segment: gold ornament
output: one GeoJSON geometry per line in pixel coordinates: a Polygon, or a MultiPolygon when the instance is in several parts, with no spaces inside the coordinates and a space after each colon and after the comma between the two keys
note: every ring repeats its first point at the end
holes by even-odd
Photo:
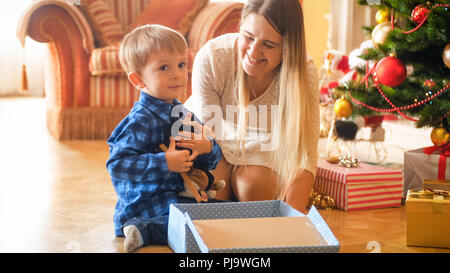
{"type": "Polygon", "coordinates": [[[334,105],[334,110],[336,114],[339,118],[346,118],[350,116],[353,112],[353,106],[351,102],[344,98],[341,98],[337,100],[334,105]]]}
{"type": "Polygon", "coordinates": [[[442,146],[448,144],[450,140],[450,134],[446,129],[441,127],[442,128],[434,128],[431,133],[430,136],[432,143],[437,146],[442,146]]]}
{"type": "Polygon", "coordinates": [[[389,22],[386,22],[379,24],[373,29],[372,34],[372,40],[374,44],[375,47],[378,48],[378,45],[383,44],[385,43],[388,35],[392,28],[389,22]]]}
{"type": "Polygon", "coordinates": [[[375,17],[376,19],[377,24],[382,24],[380,23],[388,22],[389,20],[390,14],[389,10],[378,10],[375,17]]]}
{"type": "Polygon", "coordinates": [[[444,63],[447,67],[448,68],[450,68],[450,43],[446,45],[444,49],[442,54],[442,58],[444,63]]]}
{"type": "Polygon", "coordinates": [[[322,193],[313,189],[312,189],[310,193],[308,205],[308,208],[310,208],[314,205],[316,208],[321,209],[327,209],[327,210],[335,208],[336,206],[335,200],[330,196],[322,193]]]}

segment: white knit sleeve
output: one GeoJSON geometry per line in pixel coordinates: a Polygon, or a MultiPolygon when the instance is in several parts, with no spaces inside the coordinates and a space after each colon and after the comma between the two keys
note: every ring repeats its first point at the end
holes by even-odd
{"type": "MultiPolygon", "coordinates": [[[[212,111],[222,111],[220,107],[221,103],[219,95],[220,90],[217,85],[221,82],[220,76],[214,70],[218,68],[214,65],[215,59],[213,52],[208,42],[205,46],[200,49],[195,57],[193,66],[192,77],[192,94],[185,104],[186,107],[191,111],[205,124],[216,115],[209,113],[212,111]]],[[[209,126],[214,131],[214,126],[209,126]]]]}

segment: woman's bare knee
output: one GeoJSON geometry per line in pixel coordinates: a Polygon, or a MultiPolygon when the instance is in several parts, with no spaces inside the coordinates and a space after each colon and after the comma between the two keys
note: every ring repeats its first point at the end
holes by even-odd
{"type": "Polygon", "coordinates": [[[233,198],[233,194],[231,184],[231,173],[232,165],[230,165],[223,157],[222,159],[218,164],[215,170],[211,170],[212,175],[213,173],[214,179],[215,181],[224,180],[226,183],[225,187],[218,191],[217,192],[215,199],[226,200],[230,200],[233,198]]]}
{"type": "Polygon", "coordinates": [[[274,199],[275,195],[276,183],[276,174],[270,169],[266,167],[260,166],[256,166],[253,165],[249,166],[238,166],[232,173],[231,182],[234,194],[239,201],[249,201],[270,200],[274,199]]]}

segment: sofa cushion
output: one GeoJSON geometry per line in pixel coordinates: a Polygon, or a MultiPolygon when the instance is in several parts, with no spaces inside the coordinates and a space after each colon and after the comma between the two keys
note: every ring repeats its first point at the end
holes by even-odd
{"type": "Polygon", "coordinates": [[[210,0],[152,0],[148,6],[131,26],[130,30],[131,30],[141,25],[150,24],[158,24],[166,26],[178,31],[182,34],[186,35],[195,17],[208,2],[210,0]]]}
{"type": "MultiPolygon", "coordinates": [[[[139,100],[140,93],[129,81],[127,77],[123,76],[112,77],[102,76],[98,76],[94,77],[90,77],[89,86],[89,106],[98,108],[107,107],[129,107],[133,106],[135,102],[139,100]]],[[[184,102],[187,97],[187,90],[179,95],[178,100],[184,102]]]]}
{"type": "Polygon", "coordinates": [[[115,76],[120,74],[125,75],[125,72],[122,67],[120,63],[118,55],[119,49],[119,44],[117,43],[112,45],[104,47],[94,49],[91,53],[89,64],[89,70],[92,76],[115,76]]]}
{"type": "MultiPolygon", "coordinates": [[[[112,45],[104,47],[94,49],[91,53],[89,61],[89,70],[92,76],[119,76],[117,75],[127,76],[121,65],[119,59],[119,48],[121,44],[117,43],[112,45]]],[[[195,54],[191,49],[188,49],[187,56],[188,60],[187,64],[188,72],[192,72],[192,67],[195,54]]]]}
{"type": "Polygon", "coordinates": [[[125,33],[141,14],[150,3],[153,0],[104,0],[107,4],[110,10],[114,13],[115,17],[122,27],[125,33]]]}
{"type": "Polygon", "coordinates": [[[97,76],[93,77],[90,77],[89,90],[89,107],[129,107],[133,105],[135,101],[139,100],[139,91],[131,84],[126,76],[118,76],[114,77],[102,76],[97,76]]]}
{"type": "Polygon", "coordinates": [[[115,16],[106,3],[102,0],[83,0],[81,8],[87,16],[88,19],[91,24],[94,31],[94,34],[100,46],[111,45],[118,42],[122,40],[124,33],[122,28],[115,16]]]}
{"type": "Polygon", "coordinates": [[[232,33],[238,31],[242,8],[243,8],[243,3],[233,2],[217,2],[208,4],[204,9],[202,9],[193,22],[188,35],[188,42],[191,49],[196,53],[208,40],[226,33],[232,33]]]}

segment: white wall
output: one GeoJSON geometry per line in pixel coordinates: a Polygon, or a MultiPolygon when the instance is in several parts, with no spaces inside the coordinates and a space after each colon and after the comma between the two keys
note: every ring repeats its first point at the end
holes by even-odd
{"type": "Polygon", "coordinates": [[[42,69],[44,50],[44,44],[38,43],[28,38],[26,41],[25,52],[22,48],[16,36],[16,28],[20,15],[25,8],[32,0],[18,0],[12,1],[0,0],[0,31],[0,57],[0,96],[5,95],[11,95],[24,94],[20,91],[23,56],[27,66],[28,83],[30,91],[25,94],[36,96],[43,96],[43,69],[42,69]]]}

